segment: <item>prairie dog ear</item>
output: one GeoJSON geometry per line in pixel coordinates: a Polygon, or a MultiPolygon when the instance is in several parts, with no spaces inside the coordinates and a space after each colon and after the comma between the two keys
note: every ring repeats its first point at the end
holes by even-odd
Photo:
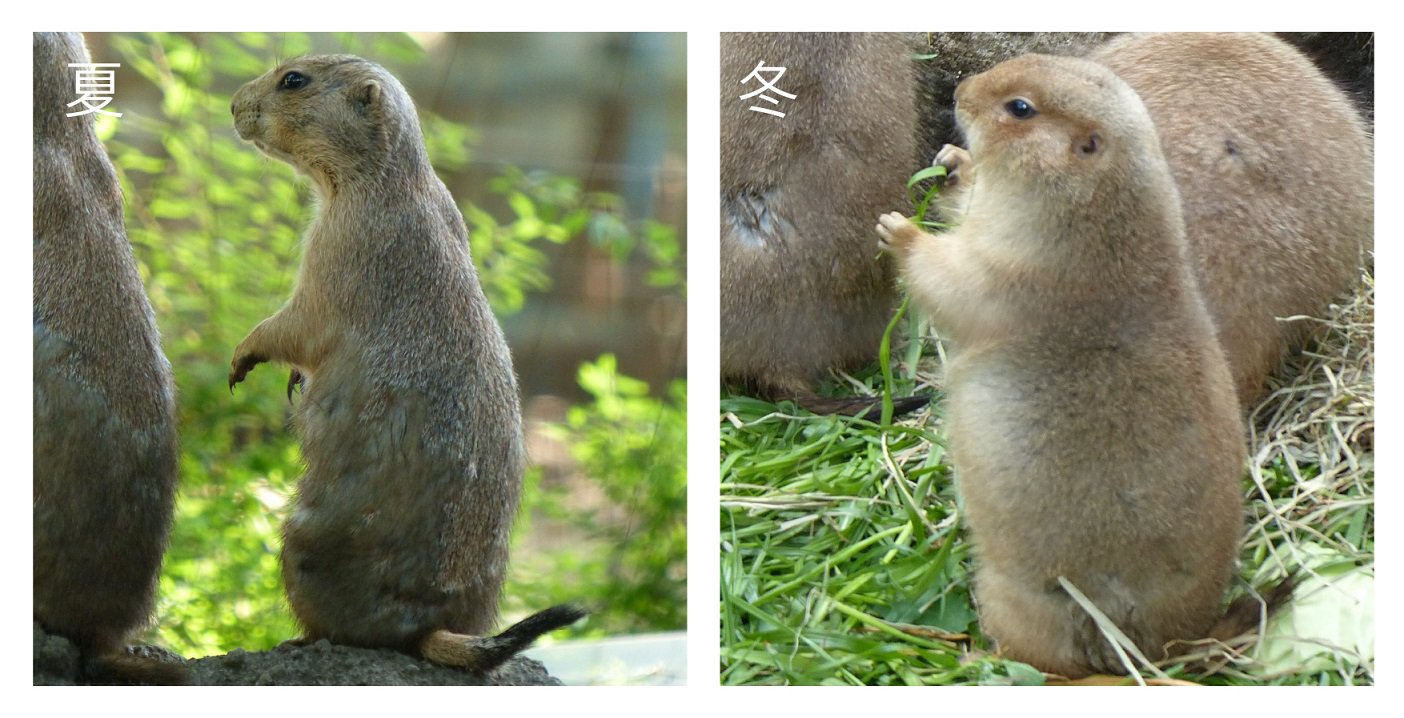
{"type": "Polygon", "coordinates": [[[368,79],[361,82],[351,93],[352,102],[359,111],[366,112],[377,110],[382,102],[382,87],[377,79],[368,79]]]}

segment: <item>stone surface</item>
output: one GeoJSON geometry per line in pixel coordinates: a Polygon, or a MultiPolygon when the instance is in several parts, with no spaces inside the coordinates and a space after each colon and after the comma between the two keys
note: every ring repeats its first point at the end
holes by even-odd
{"type": "MultiPolygon", "coordinates": [[[[486,675],[475,675],[386,649],[367,649],[336,645],[323,640],[307,645],[283,644],[269,651],[252,652],[236,649],[225,655],[183,661],[190,671],[192,683],[199,685],[561,685],[536,661],[518,656],[486,675]]],[[[88,685],[102,682],[83,674],[78,650],[65,638],[47,633],[36,623],[34,629],[34,685],[88,685]]],[[[164,649],[152,646],[134,646],[128,651],[164,660],[183,660],[164,649]]]]}

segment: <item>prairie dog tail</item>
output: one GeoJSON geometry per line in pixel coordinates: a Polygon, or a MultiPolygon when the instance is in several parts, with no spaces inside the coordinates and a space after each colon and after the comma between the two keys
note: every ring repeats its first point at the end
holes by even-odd
{"type": "Polygon", "coordinates": [[[190,671],[183,663],[162,660],[148,656],[123,652],[118,652],[98,656],[86,661],[84,667],[86,674],[105,682],[110,681],[148,685],[187,685],[191,683],[190,671]]]}
{"type": "MultiPolygon", "coordinates": [[[[816,414],[845,415],[877,422],[882,410],[882,396],[827,397],[810,394],[792,398],[799,407],[816,414]]],[[[907,397],[893,397],[893,418],[916,411],[931,402],[931,396],[914,395],[907,397]]]]}
{"type": "Polygon", "coordinates": [[[1210,631],[1209,637],[1224,642],[1258,629],[1261,617],[1264,613],[1271,615],[1289,601],[1298,581],[1298,573],[1292,573],[1261,594],[1261,599],[1255,595],[1242,596],[1231,603],[1223,616],[1210,631]]]}
{"type": "Polygon", "coordinates": [[[460,634],[445,630],[434,631],[424,638],[419,645],[420,655],[433,662],[462,668],[473,673],[487,673],[530,645],[540,635],[570,625],[587,615],[586,611],[572,604],[561,604],[538,612],[522,620],[495,636],[481,637],[460,634]]]}

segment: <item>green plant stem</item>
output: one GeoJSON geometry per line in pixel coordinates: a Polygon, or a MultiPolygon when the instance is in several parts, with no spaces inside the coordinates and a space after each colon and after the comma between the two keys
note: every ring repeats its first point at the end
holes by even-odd
{"type": "Polygon", "coordinates": [[[881,418],[880,425],[885,428],[891,426],[894,411],[893,392],[893,377],[890,363],[891,347],[891,340],[894,329],[904,316],[910,302],[909,295],[903,301],[885,329],[880,346],[879,357],[884,383],[881,418]]]}

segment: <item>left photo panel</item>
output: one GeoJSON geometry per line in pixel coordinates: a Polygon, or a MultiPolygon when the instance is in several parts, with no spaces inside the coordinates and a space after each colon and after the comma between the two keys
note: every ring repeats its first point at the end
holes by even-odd
{"type": "Polygon", "coordinates": [[[33,33],[34,684],[359,685],[686,684],[686,36],[681,33],[87,33],[33,33]]]}

